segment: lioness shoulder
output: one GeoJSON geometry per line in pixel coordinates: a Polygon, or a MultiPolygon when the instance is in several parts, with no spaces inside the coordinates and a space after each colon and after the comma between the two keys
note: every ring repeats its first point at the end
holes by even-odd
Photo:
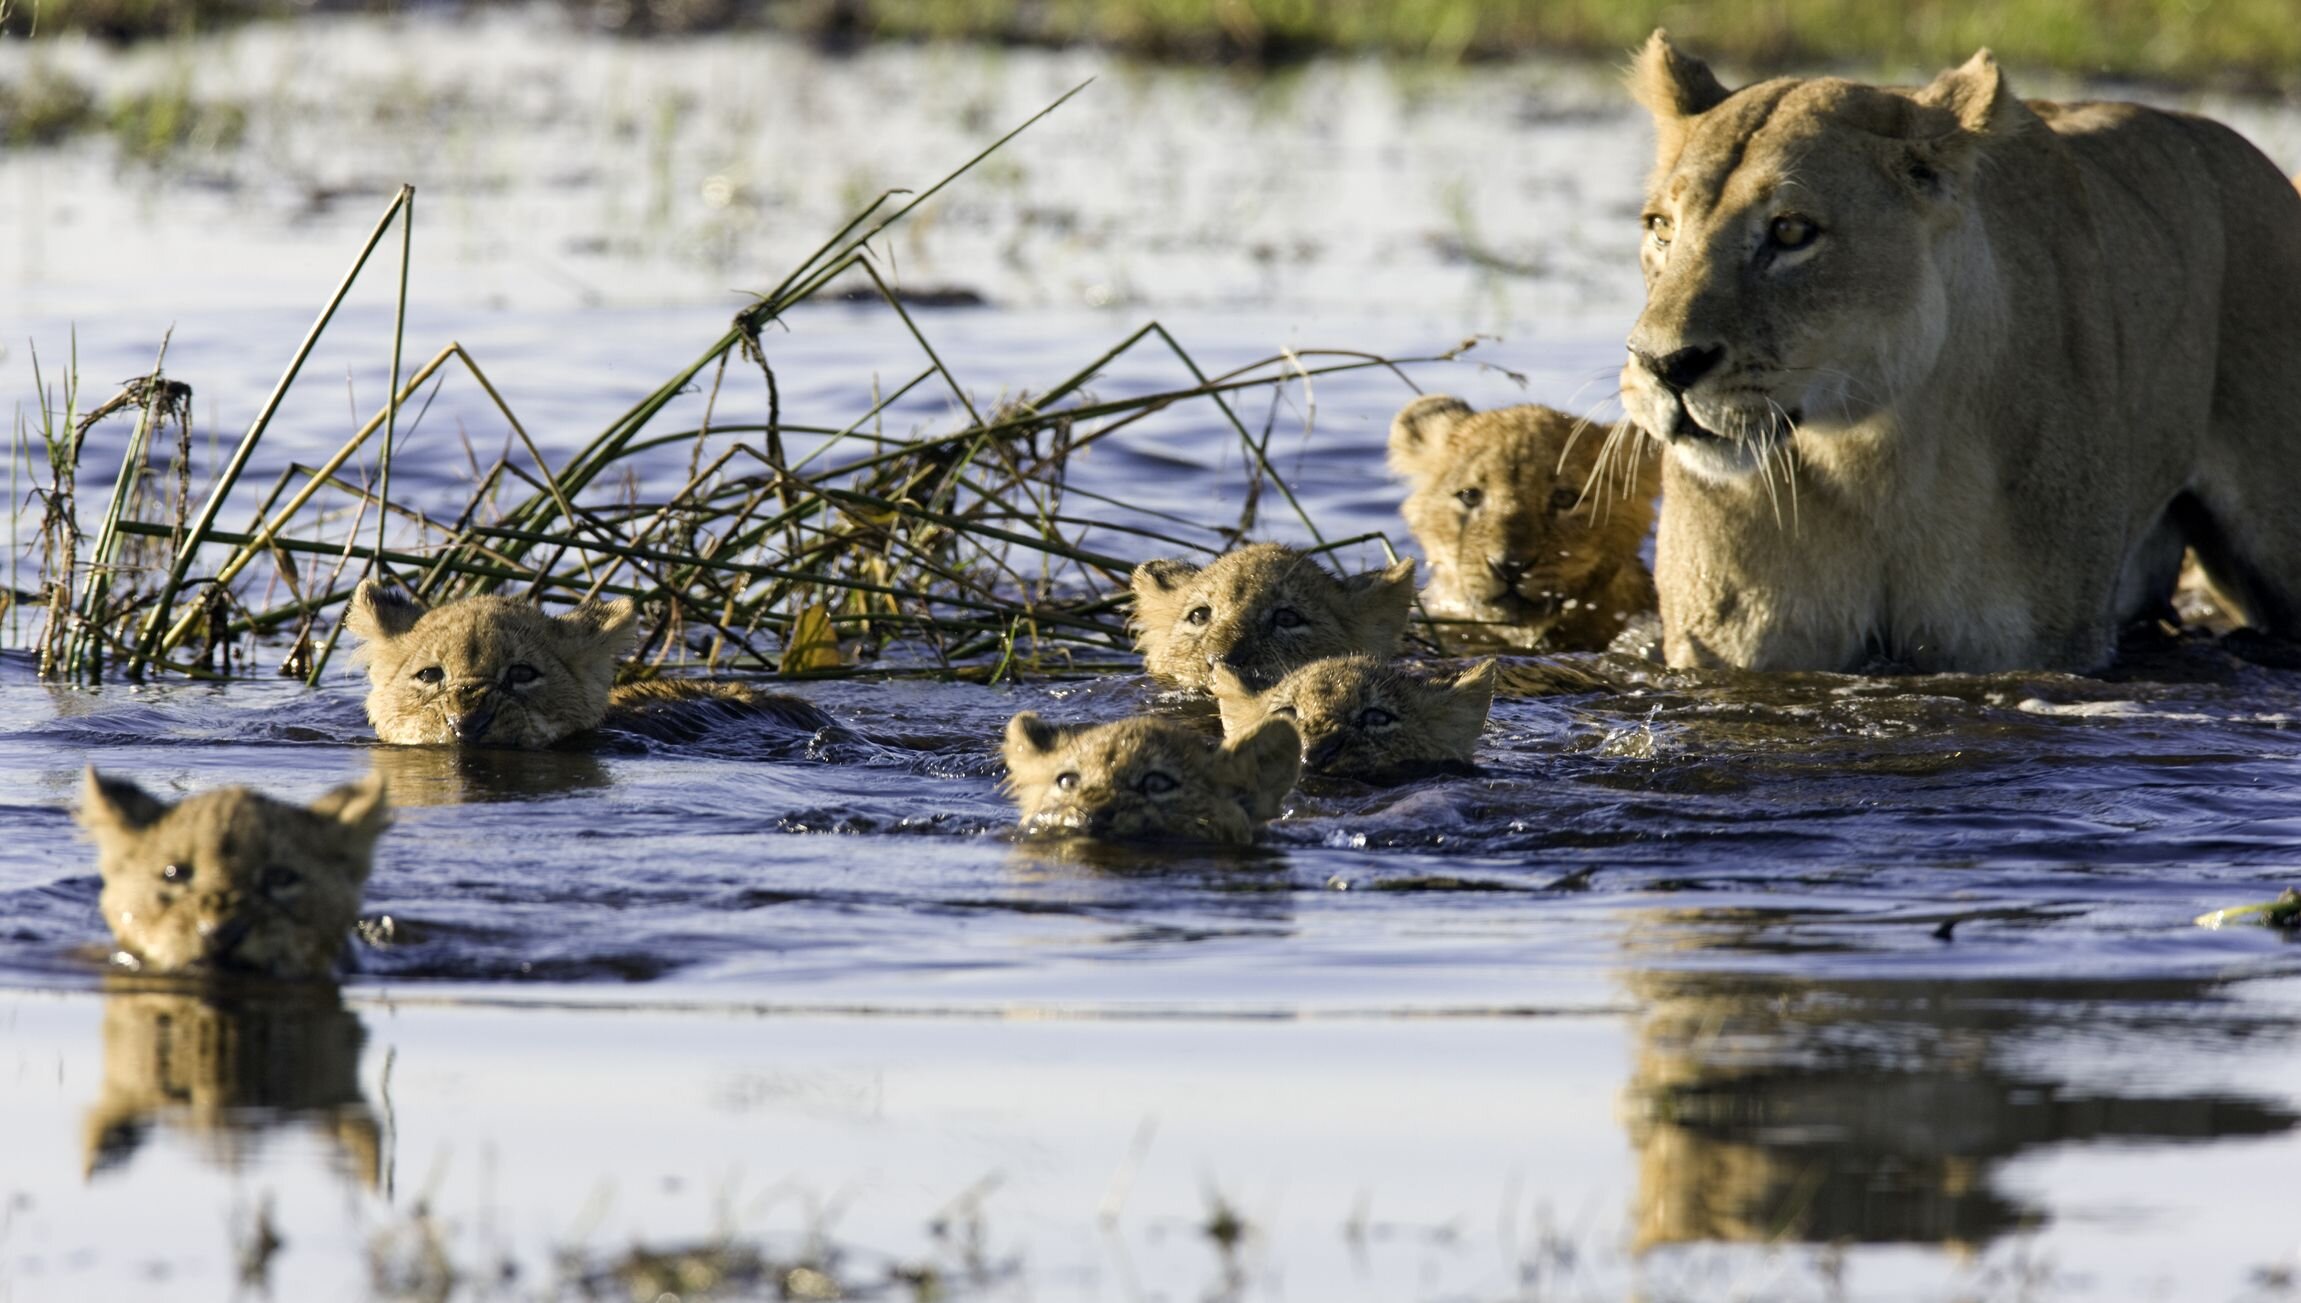
{"type": "Polygon", "coordinates": [[[1212,665],[1223,664],[1254,688],[1266,687],[1297,666],[1322,657],[1361,651],[1384,658],[1396,654],[1413,604],[1413,561],[1406,559],[1379,571],[1338,578],[1305,551],[1275,543],[1257,543],[1231,551],[1202,566],[1178,560],[1154,560],[1138,566],[1131,577],[1135,604],[1132,623],[1148,674],[1176,688],[1208,690],[1212,665]]]}
{"type": "Polygon", "coordinates": [[[1290,722],[1278,718],[1220,743],[1173,721],[1142,717],[1083,727],[1054,726],[1028,710],[1010,720],[1003,743],[1009,790],[1019,807],[1019,823],[1025,833],[1082,835],[1115,841],[1170,841],[1246,845],[1260,826],[1278,814],[1300,771],[1300,741],[1290,722]]]}

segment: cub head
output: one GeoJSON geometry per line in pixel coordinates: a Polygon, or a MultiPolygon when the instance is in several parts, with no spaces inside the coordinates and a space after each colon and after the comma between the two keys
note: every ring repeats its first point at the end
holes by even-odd
{"type": "Polygon", "coordinates": [[[1985,231],[1972,210],[1981,156],[1994,142],[2037,122],[2009,89],[1986,51],[1919,91],[1879,88],[1831,78],[1773,80],[1728,92],[1702,62],[1679,52],[1659,30],[1641,51],[1630,76],[1633,93],[1654,117],[1659,151],[1644,203],[1641,255],[1648,300],[1631,333],[1620,384],[1630,420],[1669,445],[1683,467],[1715,483],[1743,480],[1781,458],[1796,435],[1800,449],[1826,450],[1831,435],[1889,406],[1932,372],[1953,332],[1952,312],[1978,296],[1962,283],[1988,264],[1985,231]]]}
{"type": "Polygon", "coordinates": [[[389,821],[383,783],[376,775],[329,791],[308,807],[279,802],[242,787],[222,787],[169,806],[127,780],[106,777],[89,768],[77,818],[97,844],[103,885],[99,906],[121,949],[151,972],[232,971],[295,979],[331,977],[345,936],[355,922],[377,839],[389,821]]]}
{"type": "Polygon", "coordinates": [[[1529,404],[1478,412],[1452,396],[1427,396],[1404,407],[1392,421],[1388,465],[1410,488],[1401,511],[1434,572],[1427,598],[1434,612],[1511,627],[1509,640],[1534,646],[1553,625],[1604,597],[1603,588],[1623,566],[1639,566],[1638,549],[1651,526],[1661,464],[1657,452],[1628,426],[1600,429],[1552,408],[1529,404]]]}
{"type": "Polygon", "coordinates": [[[1294,667],[1324,657],[1360,651],[1386,658],[1397,652],[1413,601],[1413,560],[1403,560],[1384,570],[1339,579],[1305,552],[1275,543],[1257,543],[1232,551],[1203,567],[1176,560],[1154,560],[1138,566],[1131,577],[1135,603],[1132,625],[1149,674],[1177,688],[1207,690],[1212,665],[1225,665],[1253,688],[1268,687],[1294,667]]]}
{"type": "Polygon", "coordinates": [[[381,740],[398,744],[447,743],[538,748],[597,726],[606,713],[617,660],[635,641],[635,611],[629,599],[581,603],[556,617],[524,602],[496,596],[471,596],[434,607],[363,580],[351,599],[344,623],[363,642],[357,653],[371,677],[366,711],[381,740]]]}
{"type": "Polygon", "coordinates": [[[1226,735],[1242,735],[1275,718],[1291,720],[1300,734],[1306,771],[1378,782],[1399,782],[1433,773],[1467,771],[1489,713],[1495,685],[1496,662],[1487,659],[1452,678],[1425,679],[1363,654],[1318,660],[1291,673],[1260,695],[1246,690],[1236,676],[1217,670],[1214,689],[1226,735]]]}
{"type": "Polygon", "coordinates": [[[1300,740],[1290,721],[1276,718],[1220,744],[1180,724],[1143,716],[1090,727],[1057,727],[1026,711],[1011,719],[1003,745],[1010,791],[1020,808],[1020,825],[1026,834],[1082,835],[1108,840],[1250,844],[1258,827],[1279,813],[1300,772],[1300,740]]]}

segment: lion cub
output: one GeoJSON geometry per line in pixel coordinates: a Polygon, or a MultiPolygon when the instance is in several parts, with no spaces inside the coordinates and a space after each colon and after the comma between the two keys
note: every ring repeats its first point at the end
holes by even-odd
{"type": "Polygon", "coordinates": [[[1324,657],[1362,651],[1385,659],[1397,652],[1413,602],[1413,560],[1403,560],[1384,570],[1342,578],[1332,574],[1307,553],[1277,543],[1257,543],[1229,552],[1203,567],[1178,560],[1154,560],[1138,565],[1131,578],[1136,607],[1132,621],[1147,673],[1173,687],[1209,690],[1211,666],[1225,665],[1253,690],[1270,687],[1293,668],[1324,657]]]}
{"type": "Polygon", "coordinates": [[[604,725],[670,741],[690,740],[712,713],[765,714],[794,727],[814,730],[831,725],[829,718],[801,699],[733,683],[668,679],[615,686],[616,661],[634,642],[636,611],[630,600],[586,601],[557,616],[524,602],[496,596],[470,596],[433,607],[369,580],[357,586],[344,625],[364,642],[354,655],[368,668],[371,686],[365,707],[381,741],[398,744],[458,743],[537,749],[604,725]]]}
{"type": "Polygon", "coordinates": [[[244,787],[224,787],[167,805],[127,780],[104,776],[88,768],[77,818],[98,845],[102,889],[99,906],[122,951],[152,972],[240,971],[293,979],[329,978],[359,908],[377,838],[390,821],[383,783],[376,775],[326,792],[308,808],[274,800],[244,787]]]}
{"type": "Polygon", "coordinates": [[[1218,667],[1213,687],[1226,735],[1240,735],[1273,717],[1290,719],[1301,735],[1304,768],[1312,772],[1376,782],[1399,782],[1437,772],[1466,772],[1490,711],[1496,680],[1496,662],[1485,660],[1450,679],[1426,678],[1363,654],[1322,659],[1291,672],[1274,687],[1259,694],[1247,690],[1238,677],[1218,667]]]}
{"type": "Polygon", "coordinates": [[[1259,826],[1277,815],[1300,770],[1300,738],[1290,721],[1278,717],[1220,744],[1181,724],[1144,716],[1087,727],[1058,727],[1027,711],[1014,715],[1006,730],[1004,754],[1023,832],[1083,835],[1110,840],[1251,844],[1259,826]]]}
{"type": "Polygon", "coordinates": [[[1387,464],[1410,488],[1401,512],[1429,560],[1433,577],[1422,599],[1434,618],[1480,622],[1464,631],[1475,641],[1531,650],[1604,650],[1633,617],[1656,608],[1655,584],[1637,553],[1653,522],[1661,465],[1644,438],[1614,439],[1555,409],[1527,404],[1479,412],[1452,396],[1426,396],[1407,405],[1393,418],[1387,464]]]}

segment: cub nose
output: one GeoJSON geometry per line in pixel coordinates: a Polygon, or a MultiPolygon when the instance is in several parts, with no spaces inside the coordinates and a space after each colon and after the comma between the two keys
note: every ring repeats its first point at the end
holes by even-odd
{"type": "Polygon", "coordinates": [[[1507,557],[1489,557],[1485,563],[1494,578],[1513,588],[1529,569],[1527,562],[1507,557]]]}
{"type": "Polygon", "coordinates": [[[1722,345],[1690,346],[1659,356],[1634,348],[1630,350],[1634,358],[1668,390],[1674,395],[1681,395],[1715,367],[1723,358],[1725,350],[1722,345]]]}
{"type": "Polygon", "coordinates": [[[497,713],[493,704],[483,704],[476,708],[460,712],[451,719],[451,727],[459,741],[476,741],[485,735],[497,713]]]}
{"type": "Polygon", "coordinates": [[[1321,740],[1304,750],[1303,763],[1312,770],[1323,770],[1335,762],[1343,750],[1343,738],[1338,734],[1321,740]]]}

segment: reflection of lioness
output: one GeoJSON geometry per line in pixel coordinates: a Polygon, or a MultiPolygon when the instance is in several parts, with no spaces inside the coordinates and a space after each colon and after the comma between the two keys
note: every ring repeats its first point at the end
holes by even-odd
{"type": "Polygon", "coordinates": [[[1639,56],[1632,84],[1658,124],[1658,164],[1650,180],[1641,257],[1649,290],[1621,377],[1628,417],[1670,445],[1656,555],[1666,654],[1671,664],[1840,669],[1881,657],[1921,669],[2094,668],[2111,658],[2119,626],[2170,594],[2185,543],[2248,621],[2282,637],[2301,633],[2301,394],[2288,369],[2301,354],[2301,198],[2274,166],[2231,130],[2200,118],[2124,104],[2023,103],[1985,52],[1915,92],[1823,79],[1777,79],[1732,92],[1658,32],[1639,56]]]}

